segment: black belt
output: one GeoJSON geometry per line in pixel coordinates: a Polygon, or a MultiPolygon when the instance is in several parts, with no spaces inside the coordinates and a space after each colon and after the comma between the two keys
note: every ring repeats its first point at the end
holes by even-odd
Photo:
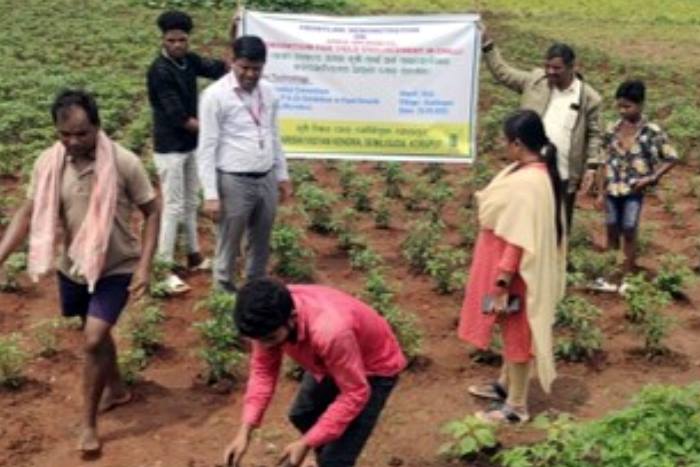
{"type": "Polygon", "coordinates": [[[229,172],[230,175],[238,176],[242,177],[258,179],[264,177],[270,173],[270,170],[263,172],[229,172]]]}

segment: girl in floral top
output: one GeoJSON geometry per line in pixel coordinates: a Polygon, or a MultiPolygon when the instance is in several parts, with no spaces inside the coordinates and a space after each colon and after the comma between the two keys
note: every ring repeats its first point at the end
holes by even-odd
{"type": "Polygon", "coordinates": [[[622,83],[618,88],[615,96],[620,119],[608,126],[604,139],[604,150],[608,152],[605,167],[605,177],[600,177],[600,188],[598,202],[601,208],[605,203],[608,248],[619,249],[621,236],[624,240],[623,249],[625,260],[622,272],[626,275],[632,272],[636,264],[637,233],[644,194],[648,188],[657,184],[661,177],[669,171],[678,160],[678,155],[669,143],[666,135],[659,126],[648,121],[642,113],[645,99],[645,84],[639,80],[630,80],[622,83]]]}

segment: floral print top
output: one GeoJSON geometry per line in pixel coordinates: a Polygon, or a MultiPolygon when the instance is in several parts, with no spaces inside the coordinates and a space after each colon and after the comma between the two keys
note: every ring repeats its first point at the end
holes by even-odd
{"type": "Polygon", "coordinates": [[[667,136],[657,124],[642,120],[634,142],[628,150],[623,149],[618,132],[622,119],[608,125],[603,140],[604,148],[607,153],[606,168],[606,186],[607,194],[611,196],[625,196],[634,192],[632,187],[636,181],[646,176],[653,175],[655,166],[660,162],[672,162],[678,160],[678,156],[674,148],[669,144],[667,136]]]}

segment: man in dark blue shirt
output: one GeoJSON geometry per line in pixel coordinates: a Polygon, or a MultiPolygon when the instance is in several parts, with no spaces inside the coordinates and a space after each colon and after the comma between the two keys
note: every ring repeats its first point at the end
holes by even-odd
{"type": "MultiPolygon", "coordinates": [[[[199,125],[197,118],[197,76],[217,80],[229,70],[227,64],[221,60],[207,59],[189,51],[189,35],[193,28],[193,21],[188,14],[178,11],[166,11],[158,17],[157,24],[162,33],[162,48],[148,70],[147,77],[148,94],[153,113],[154,160],[159,174],[164,207],[161,222],[158,254],[161,260],[173,263],[178,226],[181,222],[185,228],[187,253],[187,265],[189,269],[205,269],[210,266],[200,253],[197,234],[197,215],[199,182],[194,154],[196,148],[199,125]]],[[[168,291],[173,294],[188,291],[189,287],[173,272],[166,280],[168,291]]]]}

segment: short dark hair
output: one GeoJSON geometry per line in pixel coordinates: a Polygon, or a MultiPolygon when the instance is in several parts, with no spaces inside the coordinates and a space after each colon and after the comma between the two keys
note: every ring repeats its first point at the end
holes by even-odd
{"type": "Polygon", "coordinates": [[[645,100],[645,92],[646,90],[644,82],[640,80],[626,80],[618,86],[614,97],[617,99],[623,98],[637,104],[642,104],[645,100]]]}
{"type": "Polygon", "coordinates": [[[242,36],[234,40],[232,47],[234,59],[243,58],[256,62],[265,62],[267,51],[264,41],[259,36],[245,35],[247,36],[242,36]]]}
{"type": "Polygon", "coordinates": [[[50,110],[54,125],[56,124],[59,118],[63,118],[66,114],[69,108],[75,106],[82,108],[85,112],[91,124],[99,127],[101,124],[98,107],[95,98],[89,93],[81,89],[65,89],[58,93],[54,100],[50,110]]]}
{"type": "Polygon", "coordinates": [[[163,34],[171,30],[181,30],[189,34],[194,27],[192,19],[187,13],[177,10],[171,10],[162,13],[157,20],[157,25],[163,34]]]}
{"type": "Polygon", "coordinates": [[[254,279],[247,283],[238,291],[234,311],[234,322],[241,335],[255,339],[267,336],[286,324],[288,321],[294,306],[291,294],[286,286],[280,282],[269,278],[254,279]]]}
{"type": "Polygon", "coordinates": [[[558,42],[551,45],[547,51],[545,56],[548,61],[554,58],[561,58],[565,65],[570,66],[574,64],[576,57],[574,50],[568,45],[564,43],[558,43],[558,42]]]}

